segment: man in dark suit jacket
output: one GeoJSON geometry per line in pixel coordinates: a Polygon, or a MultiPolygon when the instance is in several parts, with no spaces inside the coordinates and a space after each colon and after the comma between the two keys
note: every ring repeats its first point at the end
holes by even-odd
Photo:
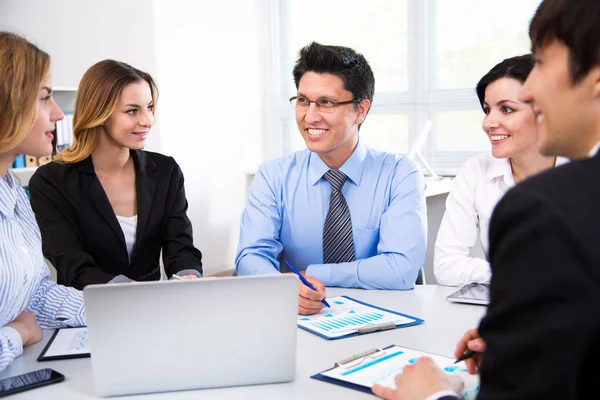
{"type": "MultiPolygon", "coordinates": [[[[495,209],[490,226],[490,258],[492,273],[490,306],[479,327],[479,333],[486,345],[480,366],[481,381],[479,399],[562,399],[597,398],[597,361],[600,357],[600,260],[600,128],[600,0],[544,0],[532,20],[530,34],[537,63],[522,89],[521,100],[533,104],[540,130],[540,150],[543,154],[566,156],[573,162],[525,181],[509,191],[495,209]]],[[[425,358],[408,367],[396,379],[397,391],[375,387],[374,392],[385,399],[456,399],[462,390],[460,383],[436,367],[431,359],[425,358]]]]}

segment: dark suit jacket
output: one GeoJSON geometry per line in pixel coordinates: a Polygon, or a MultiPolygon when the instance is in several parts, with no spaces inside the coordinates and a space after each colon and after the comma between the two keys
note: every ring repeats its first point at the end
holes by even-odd
{"type": "Polygon", "coordinates": [[[597,398],[600,346],[600,155],[589,159],[571,162],[525,181],[509,191],[496,207],[490,224],[490,257],[492,276],[489,307],[478,331],[487,344],[481,367],[480,399],[570,399],[597,398]]]}
{"type": "Polygon", "coordinates": [[[91,156],[81,162],[72,164],[49,163],[38,168],[29,183],[32,207],[41,231],[44,256],[56,267],[59,283],[81,289],[88,284],[108,282],[117,275],[124,275],[136,281],[156,280],[160,278],[159,257],[162,248],[165,270],[168,276],[186,269],[193,269],[202,273],[201,252],[194,247],[191,223],[186,214],[188,204],[185,195],[183,174],[174,159],[160,154],[140,150],[131,152],[135,164],[138,220],[135,245],[129,262],[123,233],[111,205],[95,172],[91,156]]]}

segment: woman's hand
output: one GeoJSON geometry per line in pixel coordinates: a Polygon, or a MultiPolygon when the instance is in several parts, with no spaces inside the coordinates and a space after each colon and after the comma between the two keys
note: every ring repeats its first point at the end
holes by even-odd
{"type": "Polygon", "coordinates": [[[38,323],[34,314],[26,311],[23,311],[15,320],[7,325],[11,327],[17,331],[21,337],[23,346],[24,347],[34,344],[38,342],[42,339],[42,331],[38,323]]]}

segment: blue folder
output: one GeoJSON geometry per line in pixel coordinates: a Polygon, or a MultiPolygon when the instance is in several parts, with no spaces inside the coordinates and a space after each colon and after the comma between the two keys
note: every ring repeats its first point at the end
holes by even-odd
{"type": "MultiPolygon", "coordinates": [[[[332,368],[328,369],[316,374],[311,376],[311,378],[317,380],[329,383],[351,389],[359,391],[370,394],[373,394],[371,388],[353,383],[348,382],[329,377],[321,374],[329,370],[337,367],[336,365],[332,368]]],[[[393,344],[379,350],[385,350],[395,346],[394,344],[393,344]]],[[[354,356],[359,358],[360,356],[354,356]]]]}
{"type": "Polygon", "coordinates": [[[370,333],[378,332],[383,330],[404,328],[421,324],[425,321],[424,320],[416,317],[380,307],[364,302],[360,301],[348,296],[340,296],[340,297],[348,299],[352,301],[369,307],[375,310],[378,310],[412,319],[415,320],[412,322],[398,325],[391,327],[384,327],[381,329],[377,329],[377,326],[372,327],[375,329],[370,328],[366,330],[347,334],[342,336],[336,337],[329,337],[320,333],[320,332],[298,324],[298,327],[314,334],[328,340],[333,340],[345,338],[362,335],[370,333]]]}
{"type": "Polygon", "coordinates": [[[24,168],[25,166],[25,155],[21,154],[15,160],[12,167],[15,168],[24,168]]]}

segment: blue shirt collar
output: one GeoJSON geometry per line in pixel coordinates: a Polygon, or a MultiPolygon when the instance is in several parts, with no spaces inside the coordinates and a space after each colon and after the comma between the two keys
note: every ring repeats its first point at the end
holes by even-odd
{"type": "MultiPolygon", "coordinates": [[[[353,152],[339,170],[345,174],[351,182],[358,186],[360,184],[362,175],[364,168],[367,151],[366,146],[359,141],[353,152]]],[[[308,165],[309,181],[314,186],[330,168],[322,160],[317,153],[311,152],[308,165]]]]}

